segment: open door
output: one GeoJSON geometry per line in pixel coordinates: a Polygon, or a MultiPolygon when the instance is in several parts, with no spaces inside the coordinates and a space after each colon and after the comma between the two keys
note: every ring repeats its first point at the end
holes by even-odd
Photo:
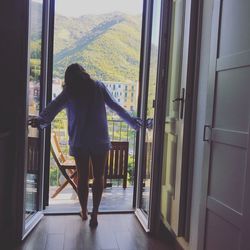
{"type": "MultiPolygon", "coordinates": [[[[191,105],[192,101],[193,82],[189,84],[188,79],[191,73],[188,63],[191,57],[195,56],[190,54],[191,24],[191,1],[175,0],[177,1],[162,1],[156,0],[148,3],[150,11],[148,10],[148,17],[151,22],[146,23],[146,29],[148,33],[145,37],[145,56],[144,56],[142,104],[141,113],[145,123],[153,125],[143,128],[140,132],[138,198],[137,208],[136,213],[148,231],[157,229],[157,221],[161,219],[166,226],[177,235],[184,234],[186,222],[186,218],[181,209],[185,207],[188,199],[186,190],[188,178],[188,162],[182,160],[188,158],[190,144],[189,143],[190,137],[185,135],[192,132],[186,130],[190,125],[192,109],[191,105]],[[185,94],[189,91],[189,95],[185,94]]],[[[196,40],[196,35],[191,37],[196,40]]]]}
{"type": "Polygon", "coordinates": [[[147,232],[152,232],[155,228],[156,221],[155,217],[159,217],[159,213],[156,212],[159,201],[160,185],[159,172],[161,171],[161,167],[157,162],[159,157],[154,154],[159,153],[157,149],[161,140],[156,140],[156,138],[159,133],[158,129],[160,121],[159,117],[160,101],[158,97],[160,91],[160,83],[162,85],[165,72],[162,67],[167,58],[166,53],[168,46],[167,32],[171,6],[170,1],[155,0],[153,1],[146,1],[145,25],[143,63],[143,67],[141,68],[142,80],[141,105],[141,117],[144,121],[145,126],[141,130],[139,136],[139,146],[137,186],[137,193],[136,214],[138,218],[147,232]]]}
{"type": "Polygon", "coordinates": [[[168,73],[166,92],[165,122],[164,131],[162,174],[161,211],[163,222],[167,227],[174,231],[176,235],[179,235],[180,227],[181,200],[184,196],[185,190],[182,191],[183,187],[182,183],[183,179],[187,179],[187,176],[183,176],[183,167],[187,168],[188,163],[183,162],[183,150],[184,144],[183,140],[184,136],[185,116],[190,116],[192,113],[186,114],[186,100],[187,78],[187,67],[189,42],[190,16],[190,1],[177,0],[173,2],[171,20],[170,46],[169,59],[168,63],[166,66],[168,73]]]}
{"type": "Polygon", "coordinates": [[[24,170],[23,191],[24,195],[20,197],[23,210],[23,215],[19,229],[23,232],[19,235],[22,239],[27,236],[34,226],[39,222],[43,215],[42,211],[43,207],[43,199],[44,155],[44,148],[45,136],[44,132],[30,126],[28,121],[33,117],[39,115],[40,110],[44,107],[46,100],[46,95],[47,85],[46,81],[47,75],[47,55],[48,48],[47,43],[49,8],[50,4],[50,0],[29,0],[29,17],[28,40],[27,78],[26,105],[26,113],[27,129],[25,134],[24,153],[24,170]]]}

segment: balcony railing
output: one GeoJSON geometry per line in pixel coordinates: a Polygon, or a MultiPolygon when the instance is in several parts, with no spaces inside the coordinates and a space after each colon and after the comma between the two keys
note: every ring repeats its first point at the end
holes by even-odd
{"type": "MultiPolygon", "coordinates": [[[[109,119],[108,122],[109,135],[111,141],[125,141],[129,142],[128,170],[128,186],[133,185],[134,181],[135,157],[136,136],[136,132],[129,126],[123,121],[118,119],[109,119]]],[[[66,117],[60,117],[59,120],[52,124],[52,129],[56,134],[61,148],[65,155],[69,155],[68,154],[69,147],[67,141],[68,141],[67,128],[67,121],[66,117]]],[[[53,157],[51,157],[50,181],[51,186],[58,185],[60,184],[60,179],[61,177],[59,171],[56,166],[53,160],[53,157]]],[[[122,181],[118,180],[112,180],[112,186],[122,186],[122,181]]]]}

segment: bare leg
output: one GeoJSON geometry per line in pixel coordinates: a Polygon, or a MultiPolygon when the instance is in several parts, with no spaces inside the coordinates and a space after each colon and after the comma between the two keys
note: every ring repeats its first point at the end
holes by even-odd
{"type": "Polygon", "coordinates": [[[77,182],[78,180],[77,186],[78,196],[82,211],[81,212],[81,216],[83,220],[87,220],[88,217],[87,212],[87,206],[89,190],[89,154],[87,153],[82,153],[79,157],[75,157],[76,164],[77,168],[77,177],[78,175],[77,182]]]}
{"type": "Polygon", "coordinates": [[[97,226],[97,216],[99,208],[100,203],[102,196],[104,185],[104,169],[106,164],[108,153],[109,152],[105,152],[101,154],[91,154],[91,156],[93,167],[93,173],[94,177],[92,190],[93,192],[93,209],[91,217],[90,225],[93,226],[97,226]]]}

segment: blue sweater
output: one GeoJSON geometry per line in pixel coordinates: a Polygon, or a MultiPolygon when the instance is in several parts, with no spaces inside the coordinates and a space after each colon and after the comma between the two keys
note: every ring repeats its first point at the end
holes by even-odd
{"type": "Polygon", "coordinates": [[[43,128],[49,125],[54,118],[62,109],[66,108],[68,123],[69,145],[72,147],[92,147],[95,145],[106,144],[110,143],[108,132],[108,128],[105,104],[113,110],[126,122],[133,128],[137,130],[140,129],[136,118],[132,117],[129,113],[118,104],[106,87],[102,82],[96,80],[96,90],[93,99],[89,105],[84,98],[74,99],[70,98],[66,90],[64,90],[41,112],[39,117],[40,121],[40,127],[43,128]]]}

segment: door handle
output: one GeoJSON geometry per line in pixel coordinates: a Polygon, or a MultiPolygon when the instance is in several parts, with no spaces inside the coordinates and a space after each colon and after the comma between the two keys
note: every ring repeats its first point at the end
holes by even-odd
{"type": "Polygon", "coordinates": [[[181,102],[185,99],[181,97],[182,98],[178,97],[180,98],[175,98],[175,99],[171,101],[173,102],[181,102]]]}
{"type": "Polygon", "coordinates": [[[185,94],[185,88],[182,88],[181,93],[181,97],[178,97],[171,101],[174,102],[180,102],[180,119],[183,119],[184,112],[184,108],[185,94]]]}

